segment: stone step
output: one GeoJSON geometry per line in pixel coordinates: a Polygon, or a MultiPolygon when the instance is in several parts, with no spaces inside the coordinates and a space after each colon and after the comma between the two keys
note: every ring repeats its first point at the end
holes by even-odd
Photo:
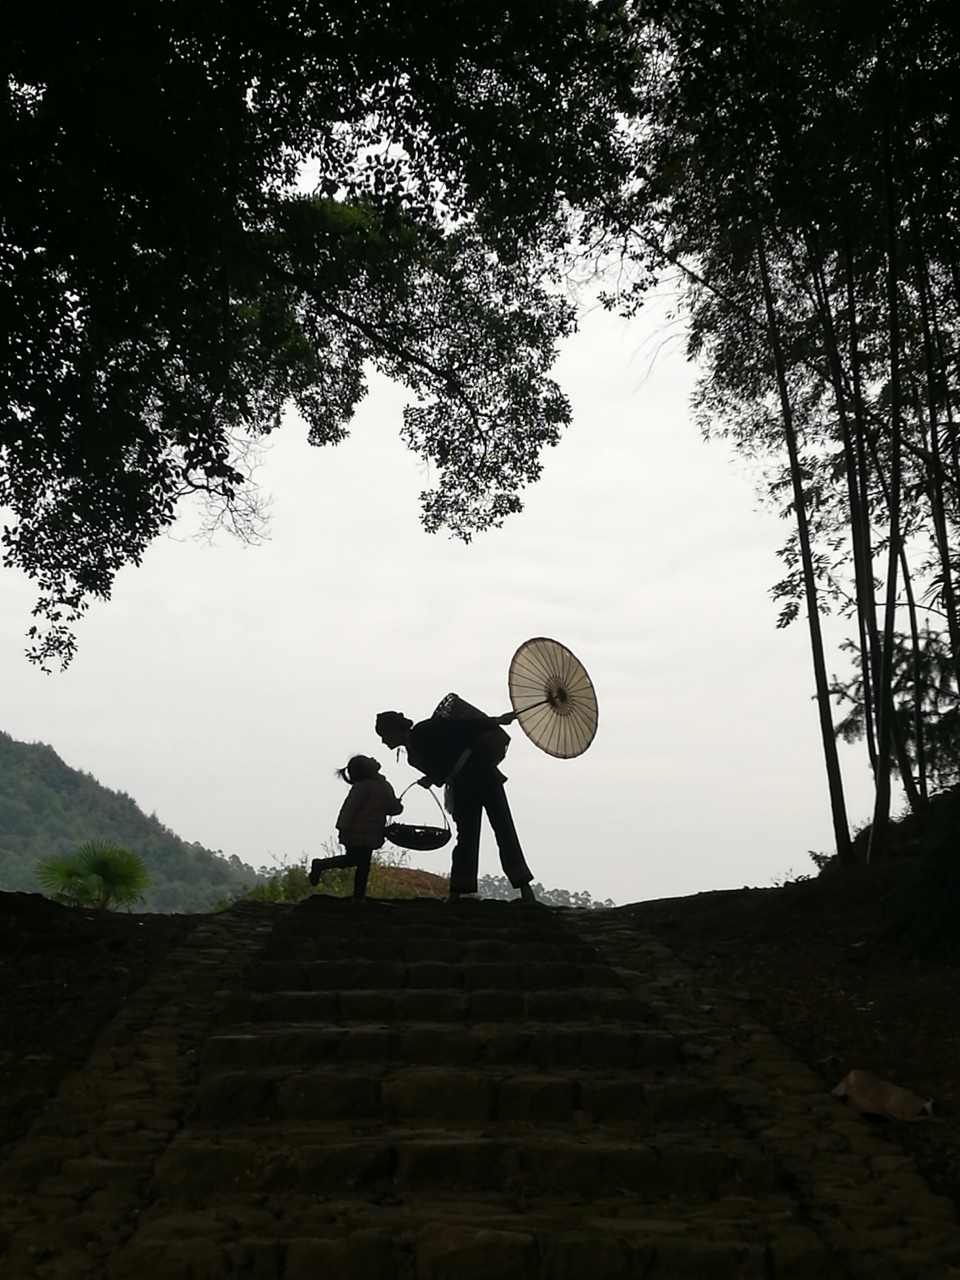
{"type": "Polygon", "coordinates": [[[408,1026],[368,1025],[349,1027],[318,1025],[265,1030],[257,1034],[240,1033],[210,1036],[203,1049],[201,1063],[205,1072],[275,1065],[301,1065],[336,1061],[349,1064],[397,1062],[454,1067],[471,1065],[622,1070],[674,1068],[681,1056],[679,1040],[668,1032],[613,1024],[496,1024],[412,1023],[408,1026]]]}
{"type": "Polygon", "coordinates": [[[349,957],[336,960],[290,961],[262,961],[252,964],[245,975],[245,988],[254,991],[385,989],[444,989],[526,991],[568,989],[579,986],[606,988],[623,986],[623,979],[613,967],[598,963],[556,962],[466,962],[455,965],[437,961],[421,961],[408,964],[397,960],[365,960],[349,957]]]}
{"type": "MultiPolygon", "coordinates": [[[[524,1135],[490,1136],[484,1132],[383,1128],[369,1135],[359,1125],[332,1131],[317,1123],[299,1128],[276,1124],[247,1129],[244,1138],[225,1132],[218,1141],[191,1130],[182,1131],[153,1166],[153,1187],[157,1197],[201,1198],[225,1192],[296,1193],[368,1199],[378,1196],[421,1196],[507,1200],[623,1194],[651,1205],[670,1196],[700,1198],[774,1193],[779,1186],[775,1165],[748,1138],[729,1135],[722,1144],[672,1133],[663,1145],[613,1139],[604,1131],[591,1139],[530,1129],[524,1135]]],[[[561,1220],[563,1206],[553,1205],[561,1220]]]]}
{"type": "Polygon", "coordinates": [[[286,930],[306,927],[308,922],[315,922],[318,928],[379,932],[402,931],[408,935],[429,931],[444,932],[508,934],[519,939],[551,934],[574,936],[568,924],[569,912],[540,903],[528,906],[520,901],[462,899],[454,908],[436,899],[370,900],[366,910],[358,911],[349,899],[320,893],[283,910],[282,928],[286,930]]]}
{"type": "Polygon", "coordinates": [[[298,907],[247,904],[210,919],[128,1003],[91,1056],[0,1169],[0,1272],[14,1280],[603,1280],[956,1280],[960,1245],[951,1202],[931,1194],[905,1157],[842,1110],[839,1102],[743,1009],[634,928],[625,912],[552,912],[503,904],[371,903],[366,910],[319,896],[298,907]],[[290,982],[279,989],[243,990],[243,974],[290,982]],[[319,970],[335,987],[296,988],[319,970]]]}
{"type": "Polygon", "coordinates": [[[315,928],[284,931],[271,939],[264,953],[265,959],[396,961],[407,963],[429,962],[446,964],[519,962],[523,963],[598,962],[595,948],[558,937],[545,941],[517,941],[511,938],[473,938],[455,934],[451,936],[410,937],[406,931],[392,935],[382,933],[359,935],[343,933],[318,935],[315,928]]]}
{"type": "Polygon", "coordinates": [[[413,1020],[436,1022],[512,1021],[549,1021],[620,1020],[643,1026],[655,1026],[660,1022],[663,1000],[649,998],[616,987],[596,988],[582,987],[572,990],[519,991],[409,988],[398,991],[357,989],[317,991],[279,990],[268,992],[238,992],[226,1003],[225,1018],[231,1023],[291,1023],[329,1021],[367,1021],[398,1022],[413,1020]]]}
{"type": "Polygon", "coordinates": [[[709,1083],[644,1079],[636,1072],[613,1078],[595,1073],[533,1074],[422,1068],[397,1071],[324,1068],[292,1073],[274,1067],[257,1071],[232,1071],[203,1077],[197,1089],[192,1124],[239,1125],[252,1120],[374,1121],[389,1124],[423,1123],[468,1126],[507,1124],[561,1125],[614,1124],[639,1132],[667,1124],[687,1123],[697,1130],[730,1122],[734,1112],[720,1090],[709,1083]]]}
{"type": "Polygon", "coordinates": [[[394,929],[354,927],[350,921],[344,926],[328,927],[326,922],[311,922],[279,928],[268,941],[266,954],[285,946],[301,946],[307,948],[317,944],[336,943],[339,948],[339,955],[350,954],[354,947],[392,942],[394,958],[407,949],[447,953],[468,946],[473,950],[488,953],[483,958],[496,958],[494,953],[499,952],[501,958],[512,955],[517,947],[528,948],[534,953],[529,958],[552,958],[549,953],[557,949],[565,950],[570,947],[583,958],[595,958],[596,951],[592,941],[573,937],[565,930],[533,931],[471,929],[460,927],[449,929],[407,927],[394,929]],[[539,949],[546,953],[541,957],[535,954],[539,949]]]}
{"type": "Polygon", "coordinates": [[[713,1222],[706,1218],[692,1224],[670,1218],[649,1222],[594,1216],[584,1223],[517,1220],[516,1216],[436,1212],[433,1219],[408,1208],[401,1224],[394,1225],[386,1214],[365,1218],[365,1226],[349,1229],[327,1217],[284,1218],[273,1235],[251,1233],[238,1240],[232,1226],[186,1210],[171,1217],[156,1216],[143,1223],[136,1237],[110,1261],[106,1280],[128,1280],[131,1275],[153,1280],[247,1276],[262,1280],[310,1280],[325,1276],[341,1280],[813,1280],[831,1280],[841,1274],[835,1257],[810,1229],[788,1220],[769,1225],[713,1222]]]}

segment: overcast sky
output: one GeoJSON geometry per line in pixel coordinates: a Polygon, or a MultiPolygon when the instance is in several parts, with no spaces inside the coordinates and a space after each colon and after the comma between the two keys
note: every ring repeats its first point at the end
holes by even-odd
{"type": "MultiPolygon", "coordinates": [[[[0,572],[0,661],[7,697],[0,727],[19,740],[48,742],[68,764],[129,795],[178,834],[253,864],[315,856],[330,837],[346,789],[333,772],[356,752],[376,754],[398,791],[417,776],[376,740],[372,721],[381,708],[423,719],[449,690],[495,714],[508,710],[507,669],[516,647],[529,636],[554,636],[582,658],[601,703],[598,735],[585,756],[562,762],[539,752],[516,727],[504,769],[522,843],[536,880],[620,903],[720,888],[770,884],[788,874],[814,871],[806,851],[834,849],[804,621],[778,632],[768,587],[781,575],[775,553],[787,530],[773,513],[759,511],[749,475],[722,442],[703,443],[688,411],[694,374],[673,343],[663,347],[654,318],[626,323],[594,312],[565,348],[556,375],[573,401],[575,420],[517,517],[468,546],[421,531],[417,496],[430,478],[397,438],[405,392],[379,380],[361,406],[348,440],[335,448],[312,449],[295,419],[274,436],[258,478],[272,499],[270,541],[247,548],[221,533],[210,547],[180,531],[154,544],[141,568],[122,572],[111,603],[95,606],[80,628],[80,653],[66,673],[42,674],[22,657],[34,589],[11,570],[0,572]]],[[[869,784],[860,749],[843,750],[851,820],[869,817],[869,784]]],[[[430,798],[416,790],[408,798],[408,819],[432,822],[430,798]]],[[[484,828],[480,872],[500,873],[493,836],[484,828]]],[[[447,871],[449,849],[411,857],[428,870],[447,871]]]]}

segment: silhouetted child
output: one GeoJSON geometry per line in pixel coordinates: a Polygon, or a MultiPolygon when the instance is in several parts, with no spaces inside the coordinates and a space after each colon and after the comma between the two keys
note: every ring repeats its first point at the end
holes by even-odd
{"type": "Polygon", "coordinates": [[[351,787],[337,819],[338,836],[345,849],[344,855],[312,860],[309,882],[316,887],[323,871],[330,868],[355,866],[353,897],[355,902],[364,900],[373,851],[384,844],[387,817],[402,812],[403,807],[389,782],[380,775],[380,763],[373,758],[360,755],[352,757],[346,766],[336,772],[351,787]]]}

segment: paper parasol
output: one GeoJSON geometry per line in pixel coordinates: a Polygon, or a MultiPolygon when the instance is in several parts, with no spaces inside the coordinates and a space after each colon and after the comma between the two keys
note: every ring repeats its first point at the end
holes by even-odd
{"type": "Polygon", "coordinates": [[[508,677],[509,694],[520,725],[536,746],[555,757],[570,758],[580,755],[588,748],[596,733],[598,718],[597,700],[593,685],[585,669],[572,652],[557,641],[538,636],[522,644],[511,661],[508,677]]]}

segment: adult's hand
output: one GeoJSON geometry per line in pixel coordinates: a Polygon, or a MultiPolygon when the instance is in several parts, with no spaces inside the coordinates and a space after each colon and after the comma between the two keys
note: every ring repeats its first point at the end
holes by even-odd
{"type": "Polygon", "coordinates": [[[496,719],[496,722],[501,725],[507,725],[518,719],[519,712],[515,711],[511,711],[510,713],[506,713],[496,719]]]}
{"type": "Polygon", "coordinates": [[[430,789],[432,785],[431,781],[428,777],[424,776],[417,780],[417,785],[422,787],[426,789],[430,789]]]}

